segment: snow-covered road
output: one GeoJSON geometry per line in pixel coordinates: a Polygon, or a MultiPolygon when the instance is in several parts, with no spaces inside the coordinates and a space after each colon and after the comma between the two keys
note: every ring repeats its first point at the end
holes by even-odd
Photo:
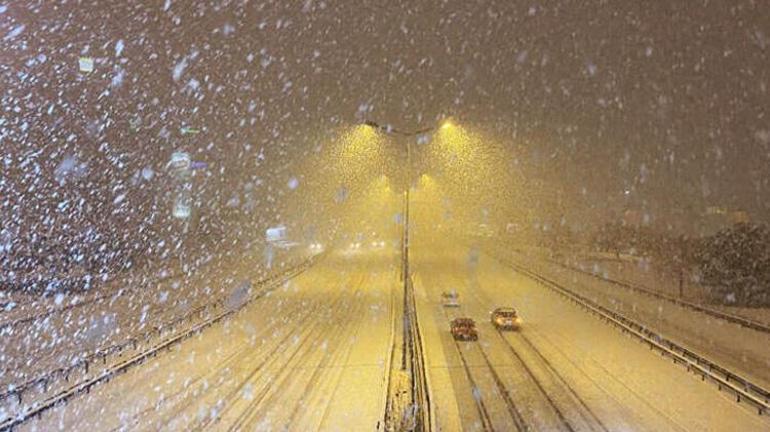
{"type": "Polygon", "coordinates": [[[436,419],[442,430],[514,430],[520,425],[531,430],[679,430],[700,431],[769,430],[770,418],[758,415],[752,406],[737,404],[729,393],[720,393],[715,386],[694,375],[561,297],[486,255],[481,254],[476,265],[469,257],[469,248],[437,243],[435,238],[429,243],[416,241],[411,252],[419,317],[423,326],[436,419]],[[522,331],[500,333],[489,323],[489,312],[497,306],[515,306],[524,320],[522,331]],[[469,316],[477,322],[480,341],[455,343],[449,334],[449,319],[460,315],[469,316]],[[455,289],[459,292],[461,307],[447,311],[442,305],[440,292],[455,289]]]}
{"type": "MultiPolygon", "coordinates": [[[[417,310],[422,332],[434,422],[441,431],[477,430],[716,431],[761,431],[770,429],[770,419],[706,382],[532,280],[486,255],[471,256],[468,248],[442,239],[418,237],[413,240],[411,258],[417,310]],[[489,311],[499,306],[516,306],[525,322],[519,332],[498,332],[489,322],[489,311]],[[478,342],[455,342],[449,334],[449,321],[458,315],[475,318],[480,333],[478,342]],[[442,306],[441,291],[458,290],[461,307],[449,309],[442,306]]],[[[333,253],[308,270],[234,315],[89,392],[24,424],[21,430],[382,430],[394,320],[400,299],[398,255],[392,252],[363,250],[333,253]]]]}
{"type": "Polygon", "coordinates": [[[182,343],[84,395],[24,425],[24,430],[224,430],[274,430],[286,427],[292,430],[347,430],[355,424],[357,430],[375,430],[382,417],[386,384],[386,362],[390,349],[393,291],[398,275],[394,257],[381,254],[363,258],[334,255],[266,296],[250,304],[233,317],[182,343]]]}
{"type": "Polygon", "coordinates": [[[636,292],[544,260],[514,253],[512,256],[519,262],[532,269],[570,286],[574,290],[609,308],[646,325],[663,335],[673,340],[766,388],[770,388],[770,334],[758,331],[708,315],[680,305],[636,292]]]}

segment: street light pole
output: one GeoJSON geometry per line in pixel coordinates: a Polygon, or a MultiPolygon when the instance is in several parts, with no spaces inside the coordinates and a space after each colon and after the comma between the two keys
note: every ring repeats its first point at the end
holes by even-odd
{"type": "MultiPolygon", "coordinates": [[[[412,140],[406,139],[406,189],[404,193],[404,223],[402,244],[403,320],[402,332],[401,369],[402,373],[410,372],[411,406],[419,409],[412,413],[414,425],[431,425],[430,412],[425,410],[428,403],[426,396],[427,392],[424,378],[425,374],[422,347],[419,334],[419,326],[417,320],[415,298],[409,275],[410,217],[410,192],[412,181],[412,140]]],[[[393,134],[408,138],[424,134],[436,129],[435,127],[409,132],[402,131],[388,126],[384,126],[372,121],[365,121],[366,125],[382,131],[387,134],[393,134]]],[[[393,421],[389,416],[386,420],[386,426],[393,421]]],[[[398,421],[402,422],[405,417],[401,415],[398,421]]]]}
{"type": "MultiPolygon", "coordinates": [[[[404,224],[403,237],[402,241],[403,245],[402,253],[403,257],[403,268],[402,279],[405,285],[407,284],[409,271],[409,227],[410,221],[409,217],[410,209],[410,192],[412,179],[411,140],[407,140],[406,145],[406,155],[407,159],[406,172],[406,184],[404,208],[404,224]]],[[[433,131],[437,127],[430,127],[412,131],[405,131],[394,128],[388,125],[385,126],[371,120],[367,120],[363,124],[382,131],[387,134],[393,134],[408,138],[424,134],[433,131]]]]}
{"type": "Polygon", "coordinates": [[[410,193],[412,178],[411,165],[412,167],[411,158],[411,141],[408,139],[406,146],[407,151],[406,184],[404,210],[405,208],[404,227],[404,272],[403,277],[406,285],[409,273],[409,247],[410,201],[410,193]]]}

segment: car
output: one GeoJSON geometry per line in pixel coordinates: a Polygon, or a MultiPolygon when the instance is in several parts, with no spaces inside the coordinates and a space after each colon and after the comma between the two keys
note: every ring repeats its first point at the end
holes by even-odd
{"type": "Polygon", "coordinates": [[[491,322],[498,330],[516,330],[520,328],[521,323],[521,319],[515,309],[511,307],[500,307],[491,312],[490,317],[491,322]]]}
{"type": "Polygon", "coordinates": [[[459,308],[460,306],[459,302],[457,298],[446,298],[448,299],[444,299],[443,306],[449,308],[459,308]]]}
{"type": "Polygon", "coordinates": [[[452,290],[450,291],[443,291],[441,295],[442,299],[450,299],[448,298],[456,299],[460,296],[459,295],[456,291],[452,290]]]}
{"type": "Polygon", "coordinates": [[[450,330],[452,335],[455,340],[470,341],[475,341],[479,339],[474,320],[470,318],[456,318],[450,322],[450,330]]]}
{"type": "Polygon", "coordinates": [[[460,307],[459,300],[459,296],[456,291],[448,291],[442,293],[442,301],[444,307],[460,307]]]}

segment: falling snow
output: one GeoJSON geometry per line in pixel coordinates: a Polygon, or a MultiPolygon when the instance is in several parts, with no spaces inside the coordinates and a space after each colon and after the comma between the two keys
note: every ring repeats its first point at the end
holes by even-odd
{"type": "Polygon", "coordinates": [[[770,388],[770,130],[768,114],[770,3],[762,1],[708,2],[517,2],[337,2],[306,0],[299,2],[46,2],[19,0],[0,4],[1,95],[0,107],[0,430],[174,430],[224,428],[251,430],[411,430],[415,424],[442,430],[672,430],[770,430],[750,400],[695,374],[655,350],[662,335],[731,372],[731,383],[744,389],[770,388]],[[513,307],[521,320],[519,333],[495,329],[489,311],[513,307]],[[462,316],[474,319],[478,341],[454,341],[449,322],[462,316]],[[620,330],[601,312],[639,324],[637,331],[620,330]],[[637,335],[645,330],[656,334],[642,344],[637,335]]]}

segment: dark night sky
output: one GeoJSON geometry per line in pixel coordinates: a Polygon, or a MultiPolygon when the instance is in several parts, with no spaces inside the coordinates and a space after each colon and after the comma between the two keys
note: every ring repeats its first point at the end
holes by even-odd
{"type": "MultiPolygon", "coordinates": [[[[616,214],[627,207],[647,209],[655,218],[665,218],[674,209],[698,212],[707,204],[749,209],[758,219],[767,219],[770,188],[766,172],[770,156],[770,125],[768,117],[770,3],[765,1],[548,1],[309,1],[301,2],[224,1],[68,2],[7,1],[0,12],[0,50],[4,119],[1,144],[6,155],[4,178],[34,175],[35,163],[49,175],[66,154],[75,153],[101,170],[102,189],[111,191],[143,166],[160,166],[174,148],[185,147],[221,168],[218,181],[235,185],[246,181],[257,153],[264,151],[270,164],[265,177],[286,177],[301,157],[334,128],[367,117],[409,128],[435,124],[441,116],[452,115],[463,125],[487,131],[522,155],[530,175],[543,177],[575,198],[575,216],[616,214]],[[85,77],[77,72],[77,58],[83,54],[97,58],[96,71],[85,77]],[[182,138],[177,130],[187,124],[205,128],[201,136],[182,138]],[[139,132],[128,132],[131,119],[141,120],[139,132]],[[33,153],[34,163],[20,166],[33,153]],[[115,52],[119,39],[125,48],[115,52]]],[[[36,179],[0,184],[3,199],[27,190],[36,179]]]]}

